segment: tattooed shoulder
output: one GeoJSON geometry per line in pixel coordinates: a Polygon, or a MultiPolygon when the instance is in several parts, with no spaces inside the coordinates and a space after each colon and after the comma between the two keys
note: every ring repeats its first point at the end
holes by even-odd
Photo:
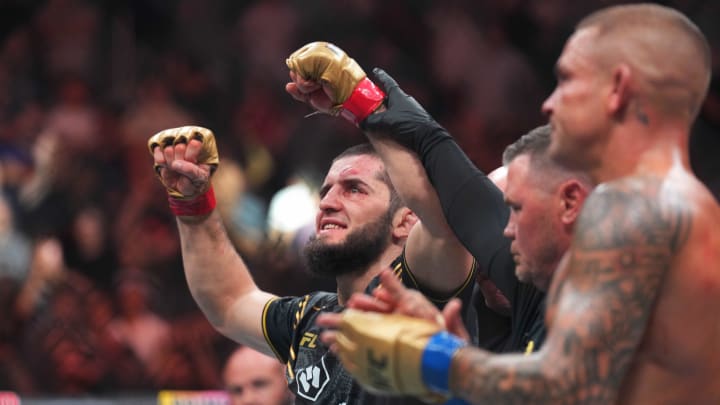
{"type": "Polygon", "coordinates": [[[641,245],[648,247],[667,248],[671,254],[676,252],[687,240],[692,222],[691,211],[676,194],[666,191],[662,178],[650,177],[635,177],[604,184],[596,189],[586,201],[576,229],[576,247],[585,250],[600,250],[626,248],[641,245]]]}

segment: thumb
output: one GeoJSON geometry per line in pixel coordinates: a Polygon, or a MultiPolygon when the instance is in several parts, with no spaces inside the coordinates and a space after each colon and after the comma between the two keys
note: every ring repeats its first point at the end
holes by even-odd
{"type": "Polygon", "coordinates": [[[443,315],[446,325],[448,331],[460,337],[466,341],[470,342],[470,337],[468,332],[464,325],[461,313],[462,305],[461,301],[456,298],[455,298],[448,302],[443,310],[443,315]]]}
{"type": "Polygon", "coordinates": [[[186,177],[190,179],[192,183],[199,182],[206,182],[209,178],[209,168],[204,167],[187,161],[181,160],[176,160],[171,163],[170,168],[177,173],[186,177]]]}
{"type": "MultiPolygon", "coordinates": [[[[387,106],[389,107],[391,103],[391,96],[395,93],[402,92],[399,87],[396,81],[382,69],[377,67],[373,69],[373,74],[376,83],[385,93],[387,106]]],[[[367,131],[377,131],[381,132],[384,128],[384,112],[378,110],[374,113],[367,116],[359,125],[362,130],[367,131]]]]}
{"type": "Polygon", "coordinates": [[[406,288],[402,283],[397,275],[391,271],[387,270],[383,270],[379,276],[382,288],[382,289],[376,291],[384,291],[386,296],[394,306],[401,302],[407,290],[406,288]]]}
{"type": "Polygon", "coordinates": [[[388,74],[382,69],[377,67],[373,69],[373,74],[376,80],[383,90],[389,95],[389,93],[395,91],[395,89],[399,89],[397,82],[388,74]]]}

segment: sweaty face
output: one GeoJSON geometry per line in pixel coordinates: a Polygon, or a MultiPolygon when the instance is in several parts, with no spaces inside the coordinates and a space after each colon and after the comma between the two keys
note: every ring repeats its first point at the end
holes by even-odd
{"type": "Polygon", "coordinates": [[[333,164],[320,191],[320,209],[316,219],[316,235],[311,238],[304,250],[309,270],[317,274],[327,276],[335,276],[363,270],[379,258],[391,242],[392,222],[393,213],[389,212],[390,190],[381,178],[384,167],[378,158],[367,155],[342,157],[333,164]]]}
{"type": "Polygon", "coordinates": [[[556,161],[570,168],[588,170],[598,166],[600,159],[603,134],[607,132],[610,121],[603,103],[611,88],[611,83],[595,61],[598,56],[591,53],[595,34],[594,28],[583,28],[570,37],[556,65],[557,84],[555,90],[543,104],[542,108],[552,126],[552,142],[550,148],[550,154],[556,161]]]}
{"type": "Polygon", "coordinates": [[[558,239],[562,231],[558,212],[560,205],[560,201],[551,190],[546,190],[542,188],[540,183],[532,179],[533,174],[530,169],[530,156],[522,155],[515,158],[508,166],[508,172],[505,199],[511,210],[509,220],[504,232],[505,236],[512,240],[511,245],[511,251],[516,264],[516,274],[519,280],[532,284],[544,291],[548,289],[552,275],[559,260],[566,248],[558,239]]]}

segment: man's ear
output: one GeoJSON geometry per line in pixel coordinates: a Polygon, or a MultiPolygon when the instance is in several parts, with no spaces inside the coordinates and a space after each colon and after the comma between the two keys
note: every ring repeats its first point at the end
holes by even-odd
{"type": "Polygon", "coordinates": [[[585,200],[590,190],[579,181],[575,179],[570,179],[561,184],[560,189],[560,196],[562,204],[562,209],[561,220],[565,226],[573,226],[581,210],[585,200]]]}
{"type": "Polygon", "coordinates": [[[632,72],[630,68],[627,64],[619,64],[614,70],[612,74],[612,88],[607,103],[607,107],[609,115],[614,116],[623,116],[631,100],[631,86],[632,72]]]}
{"type": "Polygon", "coordinates": [[[393,217],[392,224],[392,235],[394,240],[407,239],[408,235],[415,224],[419,219],[408,207],[402,207],[396,211],[393,217]]]}

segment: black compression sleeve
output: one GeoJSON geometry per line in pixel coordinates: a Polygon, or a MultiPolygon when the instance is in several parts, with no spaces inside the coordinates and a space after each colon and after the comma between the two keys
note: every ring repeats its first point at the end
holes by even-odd
{"type": "Polygon", "coordinates": [[[420,157],[427,174],[439,197],[447,222],[458,238],[476,259],[482,272],[487,272],[491,257],[500,249],[507,248],[503,234],[503,230],[508,219],[509,211],[505,203],[501,192],[484,173],[474,165],[450,136],[433,131],[429,136],[438,138],[437,143],[430,140],[419,145],[431,145],[431,147],[415,151],[420,157]]]}
{"type": "Polygon", "coordinates": [[[481,271],[487,273],[494,254],[504,248],[505,254],[509,254],[503,232],[509,213],[500,191],[467,157],[447,131],[432,118],[416,100],[401,90],[394,79],[381,69],[374,69],[375,76],[387,94],[386,110],[368,116],[360,125],[367,132],[387,136],[416,153],[420,159],[439,197],[446,220],[458,238],[475,258],[481,271]]]}

